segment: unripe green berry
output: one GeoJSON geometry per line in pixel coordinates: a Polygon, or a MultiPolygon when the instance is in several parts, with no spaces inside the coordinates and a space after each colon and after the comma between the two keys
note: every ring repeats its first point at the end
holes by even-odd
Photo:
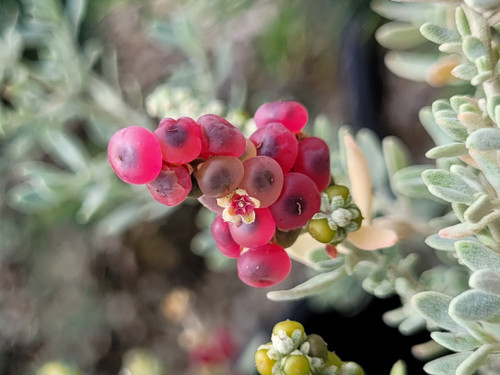
{"type": "Polygon", "coordinates": [[[306,354],[311,357],[316,357],[321,358],[325,362],[328,360],[329,352],[326,344],[322,337],[316,334],[311,334],[307,336],[307,337],[304,343],[308,343],[308,350],[306,354]]]}
{"type": "Polygon", "coordinates": [[[273,335],[278,335],[280,331],[284,331],[288,337],[292,337],[293,332],[296,330],[300,330],[301,331],[303,336],[305,336],[305,331],[303,325],[299,322],[290,320],[286,319],[288,320],[282,321],[280,322],[275,325],[272,332],[273,335]]]}
{"type": "Polygon", "coordinates": [[[331,229],[329,225],[327,219],[310,219],[307,225],[307,229],[311,236],[318,241],[324,243],[328,243],[332,241],[336,234],[336,231],[331,229]]]}
{"type": "Polygon", "coordinates": [[[303,355],[289,355],[286,359],[283,365],[283,373],[286,375],[305,375],[309,374],[311,369],[309,361],[307,357],[303,355]]]}
{"type": "Polygon", "coordinates": [[[272,369],[276,361],[269,358],[268,354],[267,356],[268,349],[260,349],[258,350],[257,350],[254,357],[257,370],[258,371],[260,375],[272,375],[272,369]]]}
{"type": "Polygon", "coordinates": [[[328,367],[333,365],[339,368],[341,367],[343,363],[339,357],[334,353],[336,352],[328,352],[328,356],[326,361],[325,363],[325,367],[328,367]]]}
{"type": "Polygon", "coordinates": [[[350,195],[350,191],[346,186],[342,185],[333,185],[326,188],[324,192],[326,193],[330,200],[334,197],[341,195],[343,199],[345,203],[350,195]]]}
{"type": "Polygon", "coordinates": [[[277,229],[276,230],[273,243],[275,243],[283,247],[283,248],[287,248],[293,245],[297,239],[302,230],[302,228],[298,228],[296,229],[291,230],[287,231],[284,231],[277,229]]]}

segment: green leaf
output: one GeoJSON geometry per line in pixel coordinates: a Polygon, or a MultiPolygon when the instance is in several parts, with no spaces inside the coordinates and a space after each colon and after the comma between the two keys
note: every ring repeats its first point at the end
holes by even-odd
{"type": "Polygon", "coordinates": [[[383,153],[387,169],[390,176],[392,176],[398,171],[408,166],[410,162],[410,152],[408,149],[400,139],[394,136],[388,136],[383,139],[382,144],[383,153]]]}
{"type": "Polygon", "coordinates": [[[28,213],[35,213],[41,211],[46,210],[53,207],[53,201],[44,197],[38,192],[29,184],[21,184],[10,189],[7,195],[7,200],[9,204],[16,209],[28,213]]]}
{"type": "Polygon", "coordinates": [[[452,117],[440,117],[435,119],[436,123],[448,136],[454,140],[463,142],[467,139],[468,135],[467,129],[459,121],[456,116],[452,117]]]}
{"type": "Polygon", "coordinates": [[[375,34],[375,37],[379,44],[388,49],[408,49],[422,44],[426,41],[422,36],[417,27],[416,27],[410,23],[396,21],[392,21],[385,24],[378,28],[375,34]]]}
{"type": "Polygon", "coordinates": [[[498,194],[500,193],[500,168],[497,157],[497,151],[481,151],[470,149],[469,153],[478,165],[478,169],[482,171],[488,181],[498,194]]]}
{"type": "Polygon", "coordinates": [[[470,375],[475,374],[478,369],[484,365],[486,361],[488,356],[495,348],[495,346],[491,344],[487,344],[480,347],[474,352],[469,356],[457,367],[456,372],[457,375],[470,375]]]}
{"type": "Polygon", "coordinates": [[[389,51],[385,57],[385,63],[389,70],[398,76],[410,80],[420,82],[425,82],[426,75],[429,68],[436,61],[436,57],[434,55],[414,52],[398,51],[389,51]]]}
{"type": "Polygon", "coordinates": [[[481,344],[473,337],[465,332],[450,333],[448,332],[431,332],[431,336],[436,342],[444,347],[456,352],[470,351],[475,349],[481,344]]]}
{"type": "Polygon", "coordinates": [[[466,147],[478,150],[500,150],[500,129],[488,128],[483,128],[477,130],[470,134],[466,142],[466,147]]]}
{"type": "MultiPolygon", "coordinates": [[[[455,239],[448,238],[444,238],[440,236],[437,234],[432,234],[425,239],[425,243],[429,246],[437,250],[446,251],[455,251],[455,247],[454,245],[457,240],[455,239]]],[[[470,237],[471,240],[474,237],[470,237]]]]}
{"type": "Polygon", "coordinates": [[[474,271],[470,277],[469,282],[470,287],[476,289],[486,292],[500,295],[500,275],[497,273],[488,269],[480,269],[475,271],[474,271]]]}
{"type": "Polygon", "coordinates": [[[461,36],[455,31],[439,26],[426,23],[420,27],[420,31],[425,38],[437,44],[452,43],[461,41],[461,36]]]}
{"type": "Polygon", "coordinates": [[[392,176],[392,180],[393,186],[397,192],[410,197],[417,198],[427,198],[434,199],[433,195],[429,191],[422,178],[422,172],[428,169],[429,165],[416,165],[414,166],[407,167],[398,171],[392,176]]]}
{"type": "Polygon", "coordinates": [[[274,301],[278,301],[295,300],[307,297],[318,293],[330,287],[339,280],[345,276],[345,271],[342,267],[331,272],[323,273],[315,276],[303,283],[291,289],[287,290],[271,291],[267,293],[267,298],[274,301]]]}
{"type": "Polygon", "coordinates": [[[436,196],[448,202],[471,204],[474,202],[474,195],[475,191],[470,188],[461,178],[460,176],[450,172],[437,169],[430,170],[427,170],[422,173],[422,177],[430,192],[436,196]]]}
{"type": "Polygon", "coordinates": [[[427,291],[416,294],[412,299],[412,304],[423,317],[435,325],[451,331],[463,331],[463,328],[452,319],[448,313],[449,306],[453,298],[450,296],[440,293],[432,291],[427,291]]]}
{"type": "Polygon", "coordinates": [[[379,138],[374,132],[368,129],[360,129],[356,134],[355,140],[363,153],[369,166],[371,179],[373,186],[376,191],[381,191],[385,189],[387,185],[387,172],[379,138]]]}
{"type": "Polygon", "coordinates": [[[471,352],[462,352],[445,356],[431,361],[427,363],[424,367],[425,372],[431,375],[456,375],[456,370],[460,364],[472,354],[471,352]]]}
{"type": "Polygon", "coordinates": [[[477,223],[479,222],[492,212],[493,208],[493,204],[491,198],[488,194],[483,194],[478,197],[473,204],[468,207],[464,212],[464,219],[472,223],[477,223]]]}
{"type": "Polygon", "coordinates": [[[72,29],[74,35],[77,36],[79,28],[85,13],[87,2],[86,0],[70,0],[66,2],[66,15],[68,19],[72,29]]]}
{"type": "Polygon", "coordinates": [[[464,53],[469,60],[474,61],[478,58],[484,56],[488,56],[488,50],[483,44],[480,39],[473,36],[465,36],[463,39],[463,43],[462,45],[464,53]]]}
{"type": "Polygon", "coordinates": [[[314,270],[322,272],[334,270],[344,264],[344,257],[338,257],[333,259],[327,254],[324,248],[319,248],[308,252],[307,256],[308,256],[309,260],[313,263],[311,266],[314,270]]]}
{"type": "Polygon", "coordinates": [[[478,242],[461,240],[455,243],[457,254],[462,262],[472,270],[484,269],[488,269],[495,272],[500,272],[500,254],[498,254],[489,248],[478,242]]]}
{"type": "Polygon", "coordinates": [[[471,322],[483,321],[496,323],[500,322],[500,296],[498,295],[478,290],[467,290],[452,300],[449,307],[449,312],[451,316],[462,321],[471,322]]]}
{"type": "Polygon", "coordinates": [[[423,107],[419,112],[419,120],[436,145],[441,145],[449,143],[451,139],[436,123],[432,112],[430,107],[423,107]]]}
{"type": "Polygon", "coordinates": [[[429,150],[425,155],[426,157],[431,159],[435,159],[443,157],[454,157],[463,155],[468,153],[467,149],[463,142],[453,143],[437,146],[429,150]]]}
{"type": "Polygon", "coordinates": [[[463,36],[467,36],[471,34],[470,26],[468,20],[464,11],[462,7],[458,6],[455,11],[455,21],[457,28],[458,32],[463,36]]]}
{"type": "Polygon", "coordinates": [[[47,131],[43,140],[45,146],[50,153],[56,157],[74,172],[81,172],[87,168],[87,161],[89,157],[82,142],[74,136],[68,133],[62,131],[48,130],[47,131]]]}

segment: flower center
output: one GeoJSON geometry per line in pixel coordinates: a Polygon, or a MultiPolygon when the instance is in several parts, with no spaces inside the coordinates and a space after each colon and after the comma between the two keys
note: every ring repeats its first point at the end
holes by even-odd
{"type": "Polygon", "coordinates": [[[249,224],[255,221],[255,209],[260,207],[260,201],[248,195],[244,189],[238,189],[222,198],[217,199],[217,204],[224,208],[222,215],[223,219],[226,221],[232,222],[239,225],[243,222],[249,224]]]}

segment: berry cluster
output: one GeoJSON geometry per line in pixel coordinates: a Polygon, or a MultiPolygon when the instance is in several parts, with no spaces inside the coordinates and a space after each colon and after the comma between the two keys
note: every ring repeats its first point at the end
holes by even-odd
{"type": "Polygon", "coordinates": [[[308,120],[307,110],[299,103],[292,101],[269,102],[258,108],[254,117],[257,129],[247,140],[239,129],[218,115],[204,114],[196,120],[186,117],[177,119],[167,118],[161,120],[156,130],[152,132],[142,127],[127,127],[114,134],[109,143],[108,152],[109,161],[117,175],[124,181],[131,184],[146,184],[153,198],[164,205],[176,206],[189,196],[197,198],[206,207],[218,214],[211,226],[212,235],[219,250],[226,256],[238,259],[238,275],[243,282],[254,287],[268,287],[284,280],[290,272],[292,262],[284,248],[293,244],[300,231],[321,208],[321,193],[330,185],[330,147],[318,137],[307,137],[302,131],[308,120]]]}
{"type": "Polygon", "coordinates": [[[257,371],[261,375],[271,375],[275,374],[284,375],[310,375],[314,374],[323,375],[338,375],[342,374],[357,375],[364,375],[363,369],[357,364],[353,362],[344,362],[333,352],[328,350],[327,345],[319,335],[313,334],[306,335],[304,328],[301,323],[295,321],[288,320],[277,323],[274,327],[271,338],[271,342],[260,346],[255,353],[255,362],[257,371]]]}

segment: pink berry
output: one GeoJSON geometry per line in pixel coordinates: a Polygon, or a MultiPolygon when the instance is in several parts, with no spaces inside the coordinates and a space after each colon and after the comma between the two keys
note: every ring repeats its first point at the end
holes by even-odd
{"type": "Polygon", "coordinates": [[[270,157],[276,160],[281,167],[284,173],[290,171],[295,162],[298,151],[298,143],[294,134],[282,124],[278,123],[271,123],[263,127],[256,130],[250,137],[251,141],[255,144],[257,151],[257,155],[262,155],[270,157]]]}
{"type": "Polygon", "coordinates": [[[254,117],[255,123],[258,128],[262,127],[270,123],[279,122],[295,133],[299,133],[305,126],[308,120],[308,113],[305,107],[301,104],[295,101],[278,101],[262,104],[257,110],[254,117]]]}
{"type": "Polygon", "coordinates": [[[291,261],[286,251],[281,246],[274,244],[266,244],[259,247],[251,248],[247,251],[243,252],[239,258],[237,263],[238,275],[241,280],[248,285],[259,288],[272,286],[281,282],[289,275],[291,268],[291,261]]]}
{"type": "Polygon", "coordinates": [[[303,174],[296,172],[290,172],[285,175],[282,191],[279,197],[269,208],[277,227],[282,230],[290,230],[299,228],[305,226],[312,216],[320,210],[321,201],[320,194],[315,184],[310,178],[303,174]]]}
{"type": "Polygon", "coordinates": [[[224,221],[221,215],[218,215],[212,223],[211,228],[211,232],[214,239],[217,247],[221,252],[221,253],[230,258],[238,258],[240,255],[242,250],[242,246],[235,242],[231,235],[228,222],[224,221]]]}
{"type": "Polygon", "coordinates": [[[259,208],[254,209],[255,215],[255,220],[249,224],[242,222],[238,224],[233,223],[229,223],[229,229],[234,241],[244,247],[253,247],[260,246],[270,241],[274,235],[275,231],[275,223],[268,208],[259,208]]]}
{"type": "Polygon", "coordinates": [[[197,178],[198,185],[204,195],[211,197],[223,197],[236,189],[242,178],[244,173],[243,163],[238,158],[231,156],[215,156],[200,164],[195,171],[193,175],[197,178]]]}
{"type": "Polygon", "coordinates": [[[164,160],[169,163],[174,164],[186,164],[198,157],[201,151],[202,143],[201,145],[200,127],[193,119],[186,117],[182,117],[177,120],[170,118],[166,118],[162,119],[154,133],[158,139],[160,144],[164,160]]]}
{"type": "Polygon", "coordinates": [[[112,168],[120,179],[129,184],[145,184],[155,179],[158,175],[162,167],[162,155],[160,146],[158,141],[152,132],[145,128],[138,126],[130,126],[117,131],[111,138],[108,145],[108,158],[112,168]]]}
{"type": "Polygon", "coordinates": [[[244,135],[240,130],[223,118],[219,116],[211,114],[204,114],[197,121],[201,129],[201,139],[202,143],[201,158],[207,158],[214,155],[221,155],[239,157],[245,152],[246,146],[246,141],[244,135]]]}
{"type": "Polygon", "coordinates": [[[283,173],[279,164],[273,159],[267,156],[257,156],[249,159],[244,162],[244,176],[239,186],[247,191],[248,194],[260,201],[260,207],[266,207],[274,203],[280,194],[283,184],[283,173]]]}
{"type": "Polygon", "coordinates": [[[157,201],[168,206],[174,206],[181,203],[187,196],[191,190],[192,184],[190,175],[184,166],[170,166],[165,164],[157,178],[151,182],[147,184],[147,186],[153,198],[157,201]]]}
{"type": "Polygon", "coordinates": [[[316,184],[319,191],[325,190],[328,186],[331,180],[330,161],[330,151],[328,145],[321,139],[317,137],[307,137],[300,141],[298,145],[298,155],[292,170],[306,175],[312,179],[316,184]]]}

